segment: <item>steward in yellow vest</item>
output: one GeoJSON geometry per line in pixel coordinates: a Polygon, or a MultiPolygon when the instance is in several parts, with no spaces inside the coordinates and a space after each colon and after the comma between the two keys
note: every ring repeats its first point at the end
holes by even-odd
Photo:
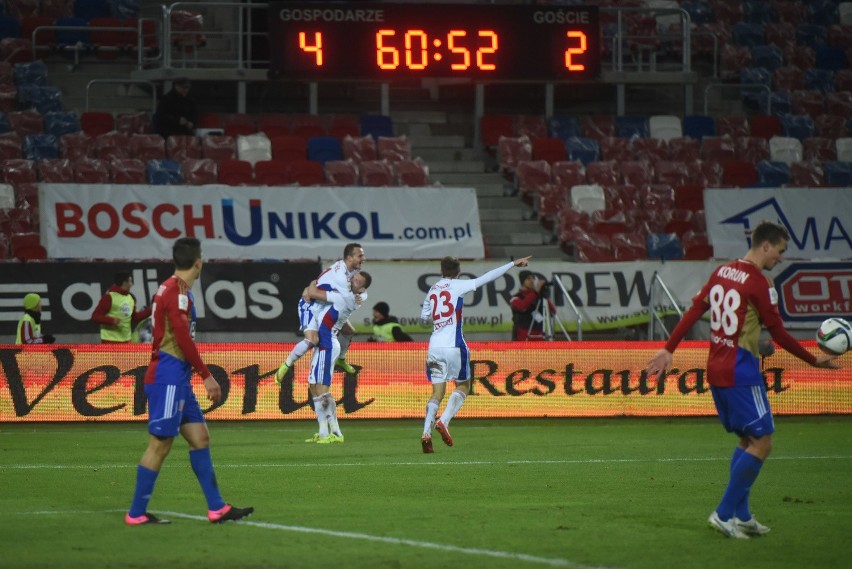
{"type": "Polygon", "coordinates": [[[148,307],[140,311],[136,311],[136,301],[134,296],[129,292],[134,283],[131,273],[126,271],[121,271],[115,274],[114,283],[103,297],[94,310],[91,320],[100,325],[100,334],[102,343],[130,343],[135,325],[151,315],[151,308],[148,307]]]}
{"type": "Polygon", "coordinates": [[[403,331],[401,326],[398,322],[397,318],[389,314],[389,305],[384,302],[379,302],[374,306],[373,313],[374,316],[372,329],[373,333],[373,341],[384,342],[410,342],[414,340],[403,331]]]}
{"type": "Polygon", "coordinates": [[[50,344],[54,343],[55,339],[52,335],[42,335],[41,330],[41,299],[39,295],[35,293],[30,293],[25,295],[23,304],[26,311],[18,323],[16,335],[16,344],[50,344]]]}

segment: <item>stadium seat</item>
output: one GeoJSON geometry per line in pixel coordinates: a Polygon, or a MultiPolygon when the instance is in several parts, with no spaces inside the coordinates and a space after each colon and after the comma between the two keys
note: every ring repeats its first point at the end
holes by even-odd
{"type": "Polygon", "coordinates": [[[638,160],[651,163],[658,160],[667,159],[669,155],[668,145],[668,141],[654,138],[634,138],[629,140],[628,145],[628,151],[630,152],[632,160],[638,160]]]}
{"type": "Polygon", "coordinates": [[[364,161],[359,164],[360,182],[362,186],[375,187],[391,186],[393,183],[393,175],[391,167],[388,162],[381,160],[374,160],[372,161],[364,161]]]}
{"type": "Polygon", "coordinates": [[[801,162],[794,162],[790,165],[791,177],[791,186],[796,187],[821,187],[825,185],[824,172],[821,163],[813,161],[803,161],[801,162]]]}
{"type": "Polygon", "coordinates": [[[202,156],[202,144],[200,138],[192,135],[172,135],[167,139],[165,144],[166,154],[169,159],[180,161],[188,159],[200,159],[202,156]]]}
{"type": "Polygon", "coordinates": [[[40,242],[40,235],[37,233],[15,233],[11,235],[10,244],[10,256],[24,262],[31,260],[42,260],[47,259],[47,252],[40,242]]]}
{"type": "Polygon", "coordinates": [[[766,160],[762,160],[757,165],[758,178],[760,186],[777,188],[789,185],[791,181],[791,177],[790,166],[784,162],[777,162],[766,160]]]}
{"type": "Polygon", "coordinates": [[[842,137],[844,138],[839,138],[835,141],[836,149],[836,160],[844,162],[852,162],[852,137],[842,137]]]}
{"type": "Polygon", "coordinates": [[[803,76],[804,88],[810,90],[818,91],[825,95],[834,91],[835,77],[834,71],[823,69],[819,69],[815,67],[805,69],[803,76]]]}
{"type": "Polygon", "coordinates": [[[38,176],[34,161],[27,159],[8,159],[0,162],[0,171],[5,182],[15,186],[22,183],[36,183],[38,180],[38,176]]]}
{"type": "Polygon", "coordinates": [[[291,184],[292,180],[290,174],[289,162],[281,160],[263,160],[255,163],[254,168],[255,172],[254,181],[256,185],[269,186],[283,186],[291,184]]]}
{"type": "Polygon", "coordinates": [[[825,185],[835,187],[848,187],[852,186],[852,162],[835,161],[833,162],[827,162],[823,163],[823,168],[825,180],[825,185]]]}
{"type": "Polygon", "coordinates": [[[218,178],[220,183],[232,186],[251,185],[254,183],[254,174],[252,162],[234,159],[225,159],[223,160],[218,160],[218,178]]]}
{"type": "MultiPolygon", "coordinates": [[[[683,136],[689,137],[700,141],[705,136],[716,136],[716,127],[714,117],[703,115],[686,115],[683,121],[683,136]]],[[[670,137],[667,141],[671,141],[670,137]]]]}
{"type": "Polygon", "coordinates": [[[683,247],[681,242],[677,235],[673,233],[653,233],[648,235],[646,242],[646,248],[648,259],[672,260],[683,259],[683,247]]]}
{"type": "MultiPolygon", "coordinates": [[[[323,164],[330,160],[343,160],[343,155],[342,144],[338,138],[331,136],[315,136],[308,139],[307,144],[307,160],[314,161],[323,164]]],[[[410,145],[405,137],[401,137],[405,141],[399,141],[400,145],[407,146],[410,155],[410,145]]],[[[394,155],[393,145],[387,145],[386,150],[387,155],[394,155]]],[[[382,148],[382,140],[389,140],[381,138],[379,140],[379,147],[382,148]]]]}
{"type": "Polygon", "coordinates": [[[599,160],[613,160],[619,162],[633,159],[633,152],[631,146],[632,139],[617,137],[604,137],[598,141],[600,152],[599,160]]]}
{"type": "Polygon", "coordinates": [[[71,161],[67,159],[45,159],[37,162],[36,167],[39,181],[47,183],[74,183],[74,171],[71,161]]]}
{"type": "Polygon", "coordinates": [[[513,117],[509,115],[501,115],[485,114],[480,119],[480,139],[484,147],[496,148],[501,137],[511,137],[515,135],[513,117]]]}
{"type": "Polygon", "coordinates": [[[82,157],[73,161],[74,173],[74,179],[76,183],[87,184],[105,184],[110,182],[109,161],[95,158],[82,157]]]}
{"type": "Polygon", "coordinates": [[[566,160],[566,152],[565,143],[563,139],[552,137],[539,137],[532,140],[532,160],[543,160],[551,164],[566,160]]]}
{"type": "Polygon", "coordinates": [[[7,132],[9,133],[0,134],[0,160],[22,158],[22,141],[20,136],[14,132],[7,132]]]}
{"type": "Polygon", "coordinates": [[[6,113],[15,111],[17,108],[17,88],[12,85],[0,84],[0,112],[6,113]]]}
{"type": "Polygon", "coordinates": [[[79,133],[67,134],[60,137],[59,142],[60,157],[71,160],[73,162],[80,158],[86,157],[90,157],[93,139],[83,131],[79,133]]]}
{"type": "Polygon", "coordinates": [[[695,229],[694,218],[695,214],[693,210],[689,208],[678,209],[674,208],[663,213],[665,220],[665,224],[663,227],[663,233],[675,233],[680,239],[686,233],[695,229]]]}
{"type": "Polygon", "coordinates": [[[31,47],[30,58],[32,62],[32,55],[33,47],[36,54],[36,58],[40,59],[55,49],[57,43],[55,30],[51,27],[55,25],[55,18],[43,16],[36,14],[38,13],[20,17],[21,38],[27,41],[31,47]]]}
{"type": "Polygon", "coordinates": [[[599,185],[594,184],[574,185],[570,191],[571,207],[576,210],[583,211],[589,214],[599,210],[606,210],[606,205],[605,196],[603,188],[599,185]]]}
{"type": "Polygon", "coordinates": [[[763,160],[768,160],[770,156],[768,140],[757,137],[742,137],[736,140],[736,154],[738,158],[755,164],[763,160]]]}
{"type": "Polygon", "coordinates": [[[513,117],[515,136],[527,136],[531,141],[539,138],[547,137],[547,124],[545,118],[541,115],[534,115],[523,114],[513,117]]]}
{"type": "Polygon", "coordinates": [[[502,173],[511,179],[514,175],[514,171],[518,163],[525,160],[531,160],[532,154],[532,146],[530,140],[526,135],[519,137],[503,137],[499,140],[498,145],[497,157],[500,170],[502,173]]]}
{"type": "Polygon", "coordinates": [[[772,83],[772,88],[779,91],[792,91],[804,89],[804,75],[802,70],[798,67],[794,65],[790,65],[780,67],[773,72],[772,83]]]}
{"type": "Polygon", "coordinates": [[[825,98],[826,110],[827,113],[839,116],[852,116],[852,92],[847,92],[828,93],[825,98]]]}
{"type": "Polygon", "coordinates": [[[394,136],[393,122],[389,116],[381,115],[362,115],[360,118],[360,128],[362,136],[371,136],[376,139],[381,136],[390,137],[394,136]]]}
{"type": "Polygon", "coordinates": [[[554,229],[556,218],[561,208],[569,207],[566,203],[566,197],[568,193],[568,188],[552,183],[540,187],[538,192],[533,198],[533,208],[539,220],[544,227],[550,230],[554,229]]]}
{"type": "Polygon", "coordinates": [[[619,165],[620,176],[624,184],[640,186],[654,183],[654,173],[653,168],[649,163],[642,161],[624,161],[619,165]]]}
{"type": "Polygon", "coordinates": [[[231,113],[222,115],[220,118],[224,134],[236,138],[240,136],[254,135],[258,131],[254,116],[246,113],[231,113]]]}
{"type": "MultiPolygon", "coordinates": [[[[172,53],[184,58],[188,55],[196,56],[198,49],[206,44],[206,38],[203,33],[204,27],[204,16],[199,12],[191,10],[171,10],[171,33],[172,53]]],[[[183,65],[187,64],[183,61],[183,65]]]]}
{"type": "Polygon", "coordinates": [[[219,183],[217,163],[213,160],[209,158],[186,158],[181,161],[181,174],[185,184],[195,186],[199,185],[214,184],[219,183]]]}
{"type": "Polygon", "coordinates": [[[777,45],[757,45],[751,48],[751,65],[756,68],[766,69],[771,75],[777,69],[783,66],[784,62],[784,56],[782,50],[777,45]]]}
{"type": "Polygon", "coordinates": [[[755,46],[764,44],[765,40],[763,24],[757,23],[751,23],[743,21],[736,22],[731,30],[733,40],[737,45],[751,48],[755,46]]]}
{"type": "Polygon", "coordinates": [[[712,245],[710,245],[707,234],[703,232],[693,231],[688,231],[682,238],[684,253],[683,260],[706,260],[712,258],[714,253],[712,245]]]}
{"type": "Polygon", "coordinates": [[[272,141],[276,136],[287,135],[291,134],[290,129],[290,120],[287,114],[265,114],[257,117],[257,131],[266,134],[272,141]]]}
{"type": "Polygon", "coordinates": [[[234,160],[237,156],[237,144],[233,136],[228,136],[221,134],[209,134],[201,138],[201,155],[205,158],[210,158],[218,162],[225,160],[234,160]]]}
{"type": "Polygon", "coordinates": [[[520,194],[528,203],[532,203],[532,196],[538,193],[540,186],[551,183],[551,171],[550,164],[544,160],[520,160],[517,165],[514,174],[514,183],[520,194]]]}
{"type": "Polygon", "coordinates": [[[57,137],[50,134],[25,135],[22,149],[24,157],[29,160],[55,159],[59,157],[59,146],[57,137]]]}
{"type": "Polygon", "coordinates": [[[815,136],[831,139],[843,138],[847,136],[847,130],[845,117],[826,113],[815,117],[815,136]]]}
{"type": "Polygon", "coordinates": [[[635,137],[642,138],[648,138],[650,134],[649,121],[647,117],[619,115],[615,119],[615,136],[622,138],[631,138],[635,137]]]}
{"type": "Polygon", "coordinates": [[[44,115],[43,119],[45,132],[58,138],[65,134],[79,132],[81,128],[79,117],[73,112],[57,111],[59,112],[49,112],[44,115]]]}
{"type": "Polygon", "coordinates": [[[147,163],[152,160],[164,160],[166,156],[165,140],[159,134],[131,134],[129,140],[129,147],[130,157],[137,158],[147,163]]]}
{"type": "Polygon", "coordinates": [[[813,120],[810,116],[804,115],[794,115],[790,114],[783,117],[782,122],[785,137],[789,137],[797,139],[801,141],[814,135],[815,129],[815,125],[813,120]]]}
{"type": "Polygon", "coordinates": [[[0,60],[13,64],[28,63],[33,61],[32,48],[32,44],[29,39],[21,38],[7,38],[0,39],[0,60]]]}
{"type": "Polygon", "coordinates": [[[108,0],[74,0],[73,5],[73,13],[76,17],[88,19],[109,17],[111,13],[108,0]]]}
{"type": "Polygon", "coordinates": [[[24,137],[30,135],[43,133],[43,117],[39,112],[32,110],[12,112],[7,114],[11,127],[19,136],[24,137]]]}
{"type": "Polygon", "coordinates": [[[668,141],[674,138],[683,137],[683,131],[681,121],[679,117],[671,115],[654,115],[649,118],[650,137],[653,138],[668,141]]]}
{"type": "Polygon", "coordinates": [[[301,136],[307,140],[313,137],[321,137],[327,135],[327,130],[325,122],[325,117],[319,115],[301,114],[295,114],[289,116],[291,134],[301,136]]]}
{"type": "Polygon", "coordinates": [[[124,159],[114,159],[109,161],[110,181],[115,184],[148,184],[146,167],[146,163],[142,160],[138,158],[126,158],[124,159]]]}
{"type": "Polygon", "coordinates": [[[590,263],[599,262],[612,262],[614,259],[609,238],[603,235],[593,233],[578,232],[573,243],[575,259],[580,262],[590,263]]]}
{"type": "Polygon", "coordinates": [[[742,70],[750,66],[751,62],[751,55],[749,46],[735,45],[731,43],[725,43],[719,48],[720,54],[720,76],[723,81],[732,82],[739,82],[742,70]]]}
{"type": "MultiPolygon", "coordinates": [[[[818,161],[818,162],[838,160],[836,149],[836,142],[832,139],[820,137],[811,137],[803,140],[803,161],[818,161]]],[[[845,160],[852,159],[852,154],[850,158],[845,160]]]]}
{"type": "Polygon", "coordinates": [[[148,183],[152,185],[179,185],[183,184],[180,169],[180,165],[177,161],[165,159],[152,159],[147,161],[146,168],[146,175],[148,183]]]}
{"type": "Polygon", "coordinates": [[[411,147],[409,139],[405,136],[393,137],[386,137],[380,136],[377,140],[377,150],[379,159],[391,162],[402,160],[411,160],[411,147]]]}
{"type": "Polygon", "coordinates": [[[377,159],[377,151],[376,142],[374,138],[370,136],[356,137],[346,136],[343,140],[343,156],[344,160],[350,160],[357,164],[361,162],[375,160],[377,159]]]}
{"type": "Polygon", "coordinates": [[[688,162],[687,167],[690,172],[690,180],[706,187],[717,187],[722,183],[723,169],[721,163],[711,160],[699,160],[694,162],[688,162]]]}
{"type": "Polygon", "coordinates": [[[611,115],[588,115],[582,121],[582,136],[579,138],[590,138],[598,141],[603,138],[616,136],[615,117],[611,115]]]}
{"type": "Polygon", "coordinates": [[[674,207],[677,209],[688,209],[694,212],[704,209],[704,203],[703,198],[704,186],[697,184],[684,184],[673,186],[674,194],[674,207]]]}
{"type": "Polygon", "coordinates": [[[132,157],[130,153],[130,136],[116,131],[112,131],[94,137],[92,144],[92,155],[96,158],[109,161],[115,158],[128,158],[132,157]]]}
{"type": "Polygon", "coordinates": [[[726,160],[732,160],[736,158],[736,151],[735,140],[728,135],[713,137],[704,137],[701,142],[701,159],[707,161],[714,161],[720,163],[726,160]]]}
{"type": "Polygon", "coordinates": [[[727,160],[722,163],[723,172],[722,177],[722,184],[727,187],[749,187],[754,186],[759,182],[757,171],[754,165],[750,162],[739,160],[727,160]]]}
{"type": "Polygon", "coordinates": [[[585,165],[591,162],[599,160],[599,144],[597,140],[592,138],[586,138],[572,137],[565,141],[568,160],[574,161],[578,161],[585,165]]]}
{"type": "Polygon", "coordinates": [[[689,163],[698,160],[701,154],[701,145],[704,138],[716,138],[706,135],[700,140],[689,137],[675,138],[670,140],[667,145],[668,149],[668,159],[673,161],[689,163]]]}
{"type": "MultiPolygon", "coordinates": [[[[835,75],[835,91],[852,91],[852,69],[844,69],[836,71],[835,75]]],[[[848,33],[852,34],[852,26],[848,33]]]]}
{"type": "Polygon", "coordinates": [[[608,160],[606,161],[600,161],[592,162],[586,165],[586,176],[588,184],[596,184],[604,187],[617,185],[621,183],[621,175],[618,162],[614,160],[608,160]]]}
{"type": "Polygon", "coordinates": [[[685,162],[675,161],[658,161],[654,163],[654,182],[660,184],[667,184],[674,187],[683,185],[688,183],[689,179],[689,171],[685,162]]]}
{"type": "Polygon", "coordinates": [[[289,174],[292,182],[300,186],[320,186],[325,184],[325,177],[323,165],[321,162],[313,160],[298,160],[289,163],[289,174]]]}
{"type": "Polygon", "coordinates": [[[109,132],[115,128],[115,117],[110,113],[99,111],[87,111],[80,115],[80,127],[84,132],[90,136],[97,136],[109,132]]]}
{"type": "Polygon", "coordinates": [[[360,136],[360,129],[358,117],[354,115],[344,114],[336,114],[329,117],[328,128],[328,135],[336,138],[342,142],[347,136],[356,137],[360,136]]]}
{"type": "Polygon", "coordinates": [[[551,177],[554,182],[563,188],[568,189],[575,185],[582,185],[586,184],[586,179],[585,168],[581,162],[577,161],[561,161],[551,164],[551,177]]]}
{"type": "MultiPolygon", "coordinates": [[[[0,183],[0,221],[3,221],[6,214],[6,211],[15,208],[16,202],[14,189],[12,184],[0,183]]],[[[7,233],[3,227],[0,227],[0,234],[7,233]]]]}
{"type": "Polygon", "coordinates": [[[716,135],[721,137],[727,135],[734,139],[744,136],[751,136],[750,126],[747,118],[743,116],[725,115],[716,117],[716,135]]]}
{"type": "Polygon", "coordinates": [[[815,68],[829,70],[835,72],[840,70],[849,68],[850,63],[845,51],[837,47],[825,45],[819,45],[814,47],[815,53],[815,68]]]}
{"type": "Polygon", "coordinates": [[[351,160],[344,160],[342,161],[329,161],[324,164],[325,181],[332,186],[358,186],[359,174],[356,163],[351,160]]]}
{"type": "Polygon", "coordinates": [[[140,112],[120,113],[115,114],[115,123],[114,130],[120,133],[131,135],[132,134],[148,134],[152,132],[152,118],[148,113],[140,112]]]}
{"type": "Polygon", "coordinates": [[[774,136],[769,140],[770,154],[770,160],[784,162],[788,164],[803,160],[803,150],[802,143],[795,138],[778,136],[774,136]]]}
{"type": "Polygon", "coordinates": [[[763,115],[753,115],[749,120],[750,136],[759,137],[769,139],[773,137],[782,135],[783,131],[782,125],[778,117],[763,115]]]}
{"type": "Polygon", "coordinates": [[[301,160],[307,159],[307,141],[304,137],[296,135],[278,135],[271,139],[272,153],[272,158],[276,160],[286,161],[301,160]]]}
{"type": "MultiPolygon", "coordinates": [[[[819,93],[811,91],[801,90],[797,90],[790,93],[790,97],[792,108],[792,114],[797,115],[805,115],[809,118],[819,116],[825,112],[825,104],[824,97],[819,93]]],[[[811,128],[813,128],[813,121],[811,121],[812,125],[811,128]]]]}
{"type": "Polygon", "coordinates": [[[548,130],[549,136],[564,141],[571,137],[581,137],[581,129],[579,121],[576,117],[570,116],[552,116],[548,121],[548,130]]]}
{"type": "Polygon", "coordinates": [[[237,144],[237,155],[238,159],[254,164],[259,161],[272,160],[272,152],[271,143],[268,137],[263,133],[244,136],[239,136],[236,138],[237,144]]]}
{"type": "Polygon", "coordinates": [[[610,240],[612,253],[614,261],[623,262],[641,260],[646,258],[646,246],[645,237],[640,233],[621,232],[611,235],[610,240]]]}
{"type": "Polygon", "coordinates": [[[421,159],[417,158],[412,160],[401,160],[392,164],[396,184],[400,186],[415,187],[430,186],[429,171],[428,167],[421,159]]]}

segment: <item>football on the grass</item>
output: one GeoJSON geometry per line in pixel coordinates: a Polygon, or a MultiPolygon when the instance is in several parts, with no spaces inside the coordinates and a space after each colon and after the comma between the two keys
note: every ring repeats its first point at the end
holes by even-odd
{"type": "Polygon", "coordinates": [[[817,341],[818,345],[822,351],[830,355],[841,355],[848,351],[852,345],[852,325],[844,319],[838,318],[829,318],[823,322],[817,332],[817,341]]]}

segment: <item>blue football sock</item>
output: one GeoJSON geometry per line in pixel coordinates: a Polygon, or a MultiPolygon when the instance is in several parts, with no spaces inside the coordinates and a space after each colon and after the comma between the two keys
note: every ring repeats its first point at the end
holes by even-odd
{"type": "Polygon", "coordinates": [[[208,506],[208,510],[219,510],[226,505],[220,494],[213,467],[211,455],[209,447],[189,451],[190,461],[193,470],[200,484],[206,499],[208,506]]]}
{"type": "MultiPolygon", "coordinates": [[[[752,485],[760,472],[763,462],[753,455],[744,451],[732,466],[729,483],[716,512],[722,520],[728,520],[734,515],[737,505],[746,498],[752,485]]],[[[747,508],[747,501],[745,507],[747,508]]]]}
{"type": "Polygon", "coordinates": [[[135,491],[132,503],[129,512],[130,517],[138,517],[146,513],[148,504],[152,495],[156,480],[160,472],[151,470],[140,465],[137,466],[137,478],[135,491]]]}
{"type": "MultiPolygon", "coordinates": [[[[743,498],[734,508],[734,515],[742,521],[748,521],[751,517],[749,506],[749,500],[750,488],[747,489],[743,498]]],[[[733,467],[737,460],[745,453],[745,449],[737,445],[733,453],[731,461],[731,473],[733,473],[733,467]]]]}

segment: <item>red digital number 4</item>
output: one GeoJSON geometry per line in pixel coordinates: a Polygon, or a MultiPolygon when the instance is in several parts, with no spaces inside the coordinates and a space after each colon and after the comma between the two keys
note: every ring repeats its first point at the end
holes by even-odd
{"type": "Polygon", "coordinates": [[[306,32],[299,32],[299,46],[301,50],[307,53],[314,53],[315,55],[316,66],[321,67],[323,66],[322,32],[314,32],[313,43],[309,45],[306,32]]]}

